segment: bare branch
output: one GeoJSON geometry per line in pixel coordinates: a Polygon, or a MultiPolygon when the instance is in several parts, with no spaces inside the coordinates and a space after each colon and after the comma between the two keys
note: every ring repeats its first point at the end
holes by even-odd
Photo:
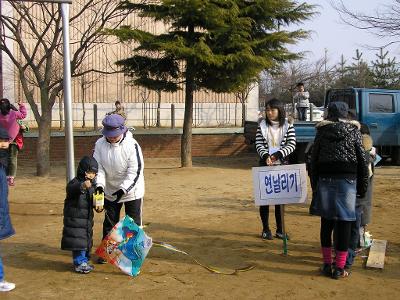
{"type": "MultiPolygon", "coordinates": [[[[394,38],[396,39],[386,44],[385,47],[399,42],[400,32],[400,0],[395,0],[393,5],[383,5],[378,9],[376,9],[373,15],[369,15],[356,11],[352,11],[346,6],[342,0],[337,3],[331,0],[331,6],[338,12],[342,22],[355,28],[366,31],[379,37],[388,38],[394,38]]],[[[381,46],[377,48],[383,47],[381,46]]]]}

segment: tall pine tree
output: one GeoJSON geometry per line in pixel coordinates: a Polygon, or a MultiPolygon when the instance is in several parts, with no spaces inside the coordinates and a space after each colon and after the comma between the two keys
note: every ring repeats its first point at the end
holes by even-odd
{"type": "Polygon", "coordinates": [[[400,84],[400,71],[397,65],[396,58],[392,58],[388,57],[388,51],[384,52],[381,47],[379,54],[376,54],[377,59],[374,61],[372,61],[372,69],[373,83],[376,88],[380,88],[395,89],[399,88],[400,84]]]}
{"type": "Polygon", "coordinates": [[[123,1],[120,8],[139,12],[140,16],[150,18],[157,22],[163,22],[168,28],[166,32],[156,34],[123,26],[111,32],[124,42],[134,41],[138,43],[131,58],[118,62],[127,74],[148,82],[160,80],[144,62],[147,58],[152,60],[152,66],[170,65],[172,74],[164,73],[163,81],[178,89],[180,82],[184,82],[185,96],[185,109],[183,131],[181,142],[181,166],[186,167],[192,166],[191,144],[192,140],[193,96],[194,91],[203,88],[218,92],[232,92],[237,91],[254,81],[262,70],[274,68],[281,63],[298,57],[286,48],[287,44],[295,43],[298,39],[306,37],[307,33],[303,30],[287,31],[287,25],[304,21],[313,15],[313,6],[288,0],[162,0],[139,3],[123,1]],[[177,66],[181,66],[176,74],[177,66]]]}
{"type": "Polygon", "coordinates": [[[356,49],[356,52],[355,57],[352,57],[353,61],[350,67],[349,68],[349,80],[348,84],[349,86],[365,88],[366,87],[370,87],[372,84],[372,75],[369,68],[367,63],[364,61],[362,57],[363,53],[358,50],[360,49],[356,49]]]}

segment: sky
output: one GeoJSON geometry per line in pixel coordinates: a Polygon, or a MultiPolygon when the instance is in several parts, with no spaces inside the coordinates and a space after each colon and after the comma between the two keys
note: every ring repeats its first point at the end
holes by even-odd
{"type": "MultiPolygon", "coordinates": [[[[332,7],[330,3],[338,3],[340,0],[304,0],[306,3],[320,5],[315,9],[321,13],[299,26],[302,28],[312,31],[310,39],[301,41],[290,49],[298,52],[303,51],[307,51],[307,57],[310,61],[314,61],[324,57],[325,49],[327,49],[327,53],[328,63],[335,64],[340,61],[342,53],[349,62],[355,55],[355,49],[359,49],[363,54],[363,58],[368,62],[377,59],[375,55],[379,51],[368,49],[366,45],[377,47],[386,44],[389,40],[383,40],[366,31],[355,28],[343,23],[337,11],[332,7]]],[[[353,11],[361,12],[372,16],[377,9],[382,10],[384,5],[394,3],[394,0],[344,0],[346,7],[353,11]]],[[[390,57],[400,56],[400,45],[388,47],[390,57]]]]}

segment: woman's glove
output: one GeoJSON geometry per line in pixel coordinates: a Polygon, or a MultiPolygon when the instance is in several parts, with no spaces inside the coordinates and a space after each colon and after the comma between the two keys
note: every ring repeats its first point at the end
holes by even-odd
{"type": "Polygon", "coordinates": [[[119,201],[125,193],[124,192],[122,189],[120,189],[118,190],[112,194],[112,195],[117,197],[116,201],[119,201]]]}

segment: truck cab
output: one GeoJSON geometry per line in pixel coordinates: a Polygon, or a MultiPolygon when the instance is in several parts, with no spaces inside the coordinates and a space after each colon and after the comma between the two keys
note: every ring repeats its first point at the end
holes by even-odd
{"type": "Polygon", "coordinates": [[[349,110],[353,118],[369,126],[372,138],[380,154],[386,156],[390,156],[394,164],[400,164],[399,148],[400,146],[400,90],[373,89],[363,88],[349,88],[347,89],[334,89],[328,90],[325,101],[326,108],[330,102],[341,101],[346,102],[349,106],[349,110]]]}

